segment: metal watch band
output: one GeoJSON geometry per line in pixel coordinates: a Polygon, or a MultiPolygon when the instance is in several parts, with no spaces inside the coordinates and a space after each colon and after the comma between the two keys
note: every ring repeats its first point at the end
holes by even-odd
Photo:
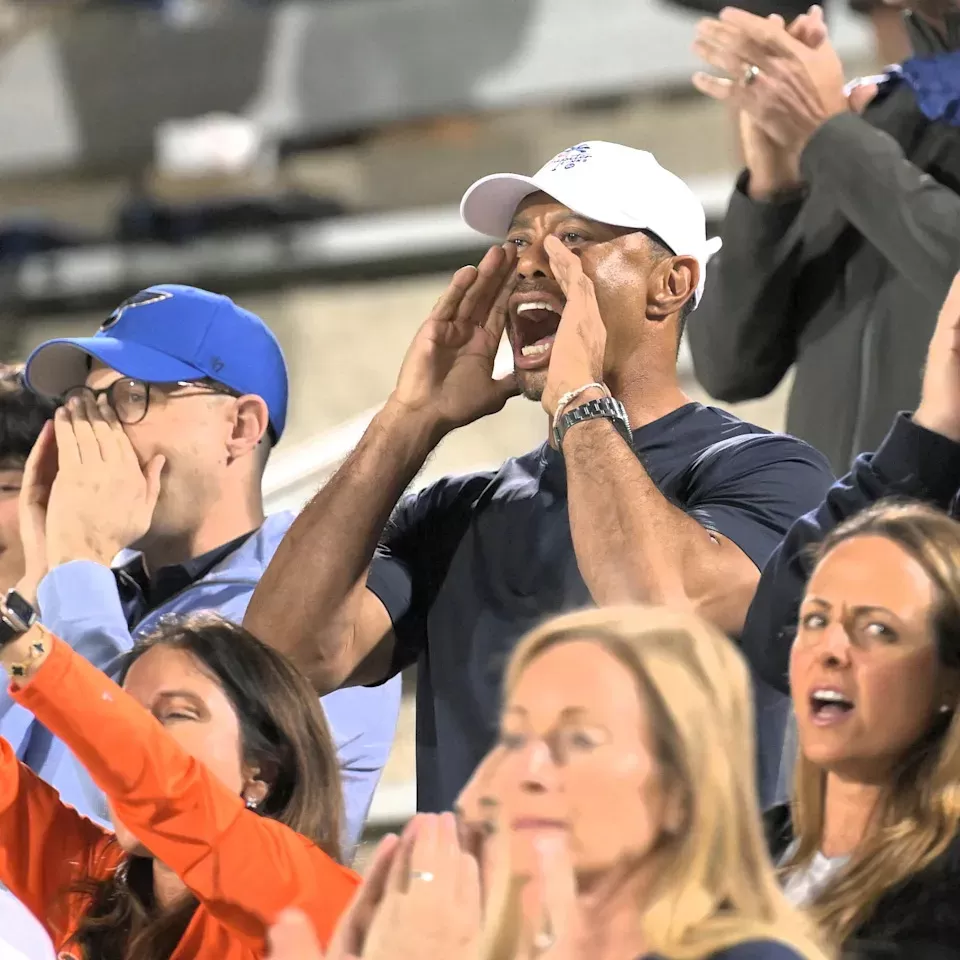
{"type": "Polygon", "coordinates": [[[631,448],[633,441],[628,417],[622,402],[609,396],[589,401],[577,407],[560,417],[554,426],[554,441],[559,450],[562,446],[563,437],[573,425],[595,419],[606,419],[611,421],[617,430],[631,448]]]}
{"type": "Polygon", "coordinates": [[[38,615],[34,607],[15,590],[11,589],[0,601],[0,649],[29,630],[37,621],[38,615]]]}

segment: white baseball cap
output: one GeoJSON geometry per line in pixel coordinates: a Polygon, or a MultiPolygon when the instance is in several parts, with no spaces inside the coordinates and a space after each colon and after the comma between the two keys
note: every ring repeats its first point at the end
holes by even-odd
{"type": "Polygon", "coordinates": [[[698,304],[704,289],[707,261],[720,242],[707,240],[705,215],[702,205],[688,185],[660,165],[651,153],[606,141],[588,141],[566,149],[549,161],[532,177],[507,173],[486,176],[472,185],[463,196],[460,209],[462,218],[469,227],[484,235],[502,237],[506,235],[519,203],[533,193],[542,192],[584,217],[613,226],[649,231],[656,235],[678,256],[693,256],[700,265],[700,277],[694,301],[698,304]]]}

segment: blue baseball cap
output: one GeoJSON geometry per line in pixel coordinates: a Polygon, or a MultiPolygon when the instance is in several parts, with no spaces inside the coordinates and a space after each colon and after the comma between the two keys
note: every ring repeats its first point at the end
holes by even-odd
{"type": "Polygon", "coordinates": [[[122,302],[92,337],[54,339],[39,345],[28,358],[24,376],[29,387],[40,395],[54,399],[85,383],[91,356],[127,377],[150,383],[169,383],[209,378],[237,392],[260,396],[267,405],[274,441],[279,440],[285,427],[288,399],[288,376],[284,356],[276,337],[259,317],[235,304],[229,297],[189,286],[157,284],[122,302]]]}

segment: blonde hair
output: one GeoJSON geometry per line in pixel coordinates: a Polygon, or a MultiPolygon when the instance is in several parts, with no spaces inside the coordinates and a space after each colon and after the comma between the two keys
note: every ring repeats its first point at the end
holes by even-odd
{"type": "MultiPolygon", "coordinates": [[[[835,942],[843,943],[867,919],[884,893],[923,869],[941,855],[960,830],[960,727],[956,709],[942,716],[903,759],[875,811],[873,825],[847,865],[817,897],[808,911],[835,942]]],[[[817,563],[842,542],[858,536],[881,536],[897,544],[922,567],[936,589],[931,621],[941,663],[956,668],[960,654],[960,525],[948,516],[923,504],[880,503],[839,526],[819,547],[817,563]]],[[[782,873],[788,874],[809,864],[819,848],[823,832],[826,772],[805,758],[798,750],[794,782],[793,828],[798,847],[782,873]]]]}
{"type": "Polygon", "coordinates": [[[657,608],[624,607],[593,610],[558,617],[527,635],[514,652],[505,677],[508,695],[529,665],[552,646],[575,640],[593,641],[631,670],[649,711],[665,787],[681,798],[685,819],[680,829],[661,840],[665,870],[658,878],[643,912],[649,952],[675,960],[695,960],[740,942],[757,939],[771,939],[789,945],[809,960],[821,960],[827,955],[806,920],[787,902],[778,884],[762,832],[756,788],[753,702],[748,670],[738,650],[723,634],[694,615],[657,608]]]}

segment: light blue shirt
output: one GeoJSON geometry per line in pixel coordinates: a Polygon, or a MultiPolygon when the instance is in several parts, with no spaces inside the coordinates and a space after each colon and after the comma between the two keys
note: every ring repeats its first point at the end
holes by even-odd
{"type": "MultiPolygon", "coordinates": [[[[42,624],[97,667],[111,674],[118,658],[131,649],[136,639],[154,629],[162,617],[213,611],[234,622],[241,623],[254,590],[279,543],[294,519],[290,513],[272,515],[254,535],[203,577],[145,617],[131,632],[128,628],[112,570],[91,561],[73,561],[52,570],[39,585],[38,602],[42,624]]],[[[400,704],[400,677],[376,688],[347,688],[320,698],[336,744],[344,788],[347,824],[346,849],[351,852],[359,840],[379,778],[393,743],[400,704]]],[[[62,742],[56,739],[26,710],[12,701],[5,688],[0,695],[0,735],[10,742],[19,758],[59,792],[62,800],[109,828],[108,814],[103,795],[62,742]]]]}

